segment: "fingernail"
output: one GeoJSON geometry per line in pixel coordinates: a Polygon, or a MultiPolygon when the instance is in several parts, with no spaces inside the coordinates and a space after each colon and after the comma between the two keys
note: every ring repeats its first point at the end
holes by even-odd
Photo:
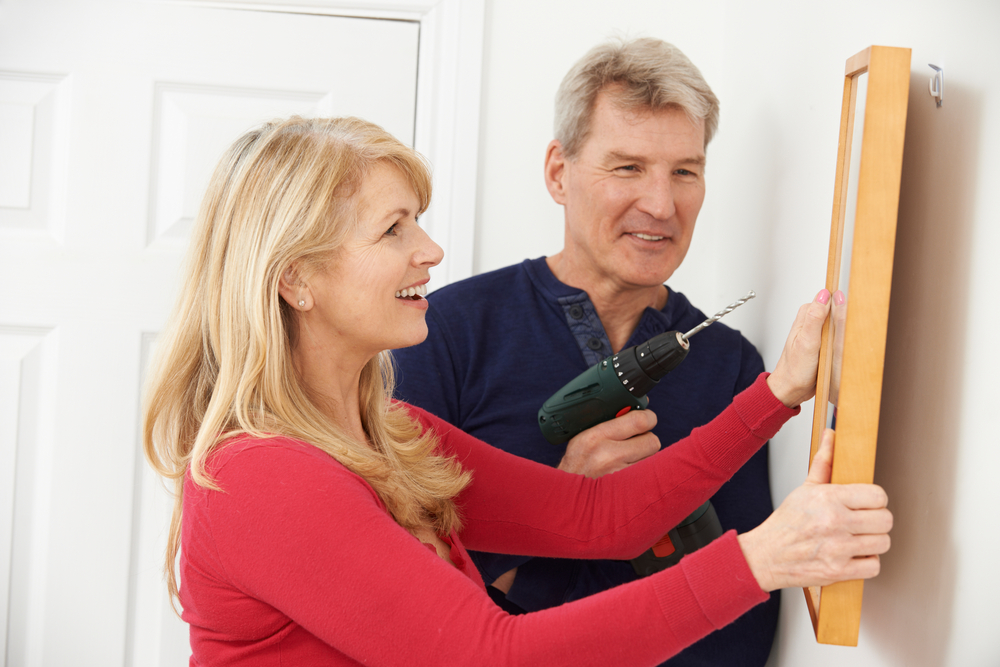
{"type": "Polygon", "coordinates": [[[833,295],[834,303],[837,305],[842,305],[846,302],[846,298],[842,291],[838,290],[833,295]]]}
{"type": "Polygon", "coordinates": [[[828,303],[830,299],[831,293],[825,288],[819,292],[816,297],[816,300],[820,303],[824,305],[828,303]]]}

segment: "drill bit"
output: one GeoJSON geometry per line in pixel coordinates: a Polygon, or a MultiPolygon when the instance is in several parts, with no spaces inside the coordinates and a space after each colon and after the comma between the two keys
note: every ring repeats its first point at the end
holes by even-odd
{"type": "Polygon", "coordinates": [[[703,322],[683,335],[681,339],[685,341],[692,336],[711,324],[717,321],[727,314],[756,296],[754,291],[750,290],[746,296],[736,301],[703,322]]]}

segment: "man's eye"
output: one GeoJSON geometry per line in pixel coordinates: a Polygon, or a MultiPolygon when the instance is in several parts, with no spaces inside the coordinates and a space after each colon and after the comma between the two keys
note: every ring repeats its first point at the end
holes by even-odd
{"type": "Polygon", "coordinates": [[[623,170],[633,172],[638,170],[638,167],[635,165],[625,165],[617,168],[619,170],[623,170]]]}
{"type": "Polygon", "coordinates": [[[679,169],[675,172],[679,175],[686,176],[695,176],[698,175],[694,172],[690,170],[686,169],[679,169]]]}

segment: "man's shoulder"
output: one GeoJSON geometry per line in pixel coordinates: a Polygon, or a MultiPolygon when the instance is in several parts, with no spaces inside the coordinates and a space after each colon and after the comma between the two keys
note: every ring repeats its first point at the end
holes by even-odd
{"type": "Polygon", "coordinates": [[[525,262],[518,263],[483,273],[451,283],[432,292],[428,299],[445,302],[449,302],[487,291],[492,292],[502,290],[514,281],[524,280],[526,276],[525,262]]]}
{"type": "Polygon", "coordinates": [[[432,292],[428,297],[432,311],[436,309],[438,315],[451,319],[458,317],[467,317],[477,314],[500,314],[522,302],[535,292],[535,275],[538,271],[535,267],[540,260],[527,260],[457,281],[432,292]]]}

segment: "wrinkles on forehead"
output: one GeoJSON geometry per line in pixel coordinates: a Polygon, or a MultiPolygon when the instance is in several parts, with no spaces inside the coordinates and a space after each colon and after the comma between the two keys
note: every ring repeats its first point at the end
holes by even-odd
{"type": "MultiPolygon", "coordinates": [[[[639,163],[645,163],[650,159],[643,155],[613,149],[606,152],[603,157],[605,161],[616,162],[639,163]]],[[[680,158],[676,163],[686,165],[703,167],[706,162],[706,158],[704,154],[699,154],[688,157],[680,158]]]]}
{"type": "Polygon", "coordinates": [[[640,122],[645,118],[654,113],[670,110],[675,110],[684,113],[693,125],[704,124],[706,119],[698,116],[688,107],[676,102],[663,102],[662,98],[657,99],[652,96],[652,91],[644,87],[630,86],[623,82],[614,82],[604,86],[595,97],[588,115],[588,128],[582,145],[590,134],[590,125],[595,111],[601,99],[605,99],[611,107],[618,111],[626,122],[633,123],[640,122]]]}

